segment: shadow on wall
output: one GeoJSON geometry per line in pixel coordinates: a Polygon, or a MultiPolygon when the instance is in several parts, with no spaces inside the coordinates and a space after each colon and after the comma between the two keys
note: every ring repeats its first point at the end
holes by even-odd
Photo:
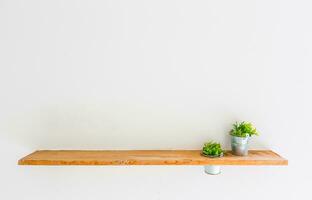
{"type": "MultiPolygon", "coordinates": [[[[233,114],[224,110],[216,108],[209,108],[209,112],[191,112],[191,110],[143,105],[123,104],[112,104],[108,105],[86,104],[72,105],[55,105],[47,107],[41,107],[40,109],[10,118],[6,126],[7,137],[20,145],[28,147],[32,149],[200,149],[205,141],[212,140],[220,141],[226,149],[230,148],[230,143],[228,135],[232,123],[237,120],[233,114]]],[[[257,140],[257,143],[251,142],[252,148],[267,148],[257,140]]]]}

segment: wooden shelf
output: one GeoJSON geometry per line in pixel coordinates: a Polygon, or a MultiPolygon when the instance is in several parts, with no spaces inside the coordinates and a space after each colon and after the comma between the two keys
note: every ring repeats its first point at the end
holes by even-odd
{"type": "Polygon", "coordinates": [[[250,150],[248,156],[243,157],[234,155],[228,150],[222,158],[210,158],[202,156],[200,150],[98,150],[94,151],[86,150],[39,150],[17,161],[19,165],[287,165],[288,161],[280,156],[276,153],[270,150],[250,150]]]}

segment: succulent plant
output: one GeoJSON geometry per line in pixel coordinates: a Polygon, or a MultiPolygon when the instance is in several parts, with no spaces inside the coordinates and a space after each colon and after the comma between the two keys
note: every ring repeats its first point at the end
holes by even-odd
{"type": "Polygon", "coordinates": [[[202,150],[202,153],[207,156],[214,157],[219,157],[223,155],[223,151],[220,143],[216,143],[216,142],[211,141],[206,143],[205,143],[202,150]]]}
{"type": "Polygon", "coordinates": [[[230,131],[230,135],[238,137],[246,137],[255,135],[259,135],[255,127],[249,122],[244,122],[245,121],[238,123],[237,121],[233,126],[232,130],[230,131]]]}

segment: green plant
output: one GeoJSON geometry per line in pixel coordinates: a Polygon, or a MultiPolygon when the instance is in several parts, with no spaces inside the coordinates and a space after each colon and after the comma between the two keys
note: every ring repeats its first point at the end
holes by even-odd
{"type": "Polygon", "coordinates": [[[205,155],[214,157],[218,157],[223,155],[223,151],[221,147],[220,143],[212,142],[213,141],[206,143],[205,142],[203,149],[202,148],[202,153],[205,155]]]}
{"type": "Polygon", "coordinates": [[[259,135],[255,127],[249,122],[244,122],[244,121],[240,123],[236,122],[233,126],[232,130],[230,131],[230,135],[238,137],[246,137],[255,135],[259,135]]]}

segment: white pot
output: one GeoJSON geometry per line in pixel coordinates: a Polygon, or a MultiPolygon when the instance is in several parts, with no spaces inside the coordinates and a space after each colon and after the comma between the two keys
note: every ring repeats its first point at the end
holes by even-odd
{"type": "Polygon", "coordinates": [[[207,165],[209,166],[204,166],[205,172],[206,173],[212,175],[216,175],[221,173],[221,169],[220,166],[214,165],[207,165]]]}

